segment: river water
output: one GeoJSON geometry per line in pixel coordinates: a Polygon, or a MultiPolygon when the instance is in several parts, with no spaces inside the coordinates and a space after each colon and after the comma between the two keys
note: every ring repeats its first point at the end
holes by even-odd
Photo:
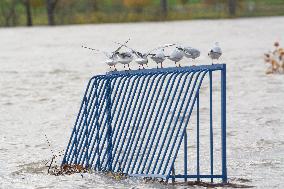
{"type": "MultiPolygon", "coordinates": [[[[83,179],[80,173],[68,176],[54,176],[47,174],[46,161],[50,160],[52,155],[51,150],[57,153],[66,148],[88,79],[94,75],[108,71],[107,67],[102,62],[104,57],[81,48],[81,44],[105,50],[112,50],[115,46],[113,41],[123,41],[131,38],[129,44],[138,49],[148,50],[161,44],[177,42],[191,45],[201,50],[202,54],[195,64],[206,64],[211,63],[206,54],[215,41],[219,41],[224,53],[220,61],[227,63],[227,108],[228,174],[230,182],[244,184],[261,188],[284,188],[284,166],[284,75],[279,74],[269,75],[264,74],[268,66],[263,63],[262,57],[263,53],[271,49],[274,41],[278,40],[284,44],[284,17],[240,19],[228,20],[209,20],[143,23],[113,24],[50,27],[16,28],[0,28],[0,179],[0,188],[177,188],[185,188],[185,186],[167,186],[156,183],[150,184],[133,178],[120,181],[116,181],[100,174],[84,174],[83,179]],[[51,142],[49,147],[46,138],[51,142]]],[[[167,61],[165,67],[173,64],[167,61]]],[[[185,65],[189,63],[184,60],[181,64],[185,65]]]]}

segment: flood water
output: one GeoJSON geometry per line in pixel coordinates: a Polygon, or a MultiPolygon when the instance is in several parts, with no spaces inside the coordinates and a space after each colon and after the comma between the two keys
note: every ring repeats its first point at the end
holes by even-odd
{"type": "MultiPolygon", "coordinates": [[[[51,148],[56,153],[66,148],[88,79],[94,75],[108,71],[108,67],[103,64],[103,56],[81,48],[81,44],[105,50],[112,50],[115,46],[113,41],[123,41],[131,38],[129,44],[138,49],[148,50],[161,44],[177,42],[190,45],[200,49],[202,54],[195,64],[210,64],[207,53],[215,41],[219,42],[224,54],[220,61],[227,63],[227,133],[228,173],[229,181],[254,186],[258,188],[284,188],[284,182],[284,78],[284,74],[265,75],[266,67],[262,58],[263,53],[271,49],[274,41],[279,40],[284,47],[284,17],[273,17],[271,18],[261,18],[226,20],[211,20],[146,23],[114,24],[49,27],[17,28],[0,28],[0,182],[0,188],[174,188],[185,188],[185,186],[168,186],[157,184],[149,184],[133,178],[121,181],[117,181],[95,173],[91,174],[64,176],[54,176],[47,174],[46,161],[50,160],[52,155],[51,148]],[[50,147],[47,142],[45,134],[50,142],[50,147]]],[[[171,62],[167,61],[164,66],[174,66],[171,62]]],[[[182,65],[188,65],[192,62],[184,60],[182,65]]],[[[156,66],[151,62],[152,67],[156,66]]]]}

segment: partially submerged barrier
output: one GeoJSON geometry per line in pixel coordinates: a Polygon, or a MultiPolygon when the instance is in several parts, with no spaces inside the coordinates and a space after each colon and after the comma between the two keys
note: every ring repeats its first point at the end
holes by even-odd
{"type": "Polygon", "coordinates": [[[216,65],[196,66],[177,68],[151,69],[131,71],[111,72],[104,75],[94,76],[89,82],[82,103],[62,164],[71,164],[81,165],[99,171],[108,171],[126,174],[130,176],[157,178],[177,180],[200,179],[222,179],[223,182],[227,182],[226,151],[226,65],[221,63],[216,65]],[[200,106],[202,102],[200,99],[201,89],[205,76],[208,77],[209,103],[205,104],[209,113],[209,137],[209,160],[207,164],[210,169],[210,173],[206,174],[201,173],[200,128],[200,106]],[[220,160],[214,157],[213,110],[213,72],[221,72],[220,89],[220,122],[218,131],[220,136],[220,160]],[[188,138],[195,135],[194,148],[190,147],[188,138]],[[174,167],[178,157],[182,157],[179,165],[183,164],[182,169],[174,167]],[[194,166],[189,167],[189,158],[194,156],[195,160],[194,166]],[[195,124],[188,125],[194,111],[195,117],[195,124]],[[213,167],[218,164],[220,172],[216,174],[213,167]],[[189,175],[189,168],[195,173],[189,175]],[[194,127],[194,134],[189,130],[194,127]],[[194,149],[190,154],[187,149],[194,149]]]}

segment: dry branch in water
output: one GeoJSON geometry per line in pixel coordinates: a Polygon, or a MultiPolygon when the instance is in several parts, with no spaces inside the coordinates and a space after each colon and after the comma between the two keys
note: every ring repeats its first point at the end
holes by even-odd
{"type": "MultiPolygon", "coordinates": [[[[73,165],[65,164],[61,166],[54,165],[56,166],[54,166],[50,167],[48,173],[52,175],[58,176],[63,175],[69,175],[77,173],[91,173],[94,171],[89,167],[85,167],[81,165],[77,164],[71,164],[73,165]]],[[[116,180],[123,180],[129,177],[125,174],[120,172],[116,173],[108,171],[104,171],[100,173],[102,173],[107,176],[112,178],[116,180]]]]}
{"type": "Polygon", "coordinates": [[[275,42],[274,45],[275,48],[273,52],[269,51],[268,53],[264,53],[264,61],[270,65],[266,72],[266,74],[279,73],[284,73],[284,49],[279,46],[281,45],[277,42],[275,42]]]}
{"type": "Polygon", "coordinates": [[[70,175],[76,173],[85,173],[90,172],[90,169],[88,168],[83,167],[82,165],[76,165],[78,164],[71,165],[65,164],[61,166],[54,166],[50,168],[48,172],[49,174],[57,176],[62,175],[70,175]]]}

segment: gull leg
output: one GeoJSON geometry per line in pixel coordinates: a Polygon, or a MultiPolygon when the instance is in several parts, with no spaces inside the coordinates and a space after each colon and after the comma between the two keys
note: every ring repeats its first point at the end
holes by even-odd
{"type": "Polygon", "coordinates": [[[113,70],[117,71],[116,65],[114,65],[114,66],[115,69],[113,70]]]}
{"type": "Polygon", "coordinates": [[[157,62],[157,69],[159,69],[158,64],[157,62]]]}
{"type": "Polygon", "coordinates": [[[131,70],[130,67],[129,63],[128,65],[128,69],[131,70]]]}
{"type": "Polygon", "coordinates": [[[179,62],[179,67],[181,67],[180,63],[179,62]]]}
{"type": "Polygon", "coordinates": [[[127,69],[125,67],[125,63],[124,65],[124,69],[127,69]]]}
{"type": "Polygon", "coordinates": [[[139,63],[139,71],[141,69],[141,65],[139,63]]]}
{"type": "Polygon", "coordinates": [[[159,64],[161,64],[161,68],[163,68],[162,62],[159,64]]]}
{"type": "Polygon", "coordinates": [[[175,66],[177,67],[177,63],[176,65],[177,62],[175,62],[175,66]]]}

